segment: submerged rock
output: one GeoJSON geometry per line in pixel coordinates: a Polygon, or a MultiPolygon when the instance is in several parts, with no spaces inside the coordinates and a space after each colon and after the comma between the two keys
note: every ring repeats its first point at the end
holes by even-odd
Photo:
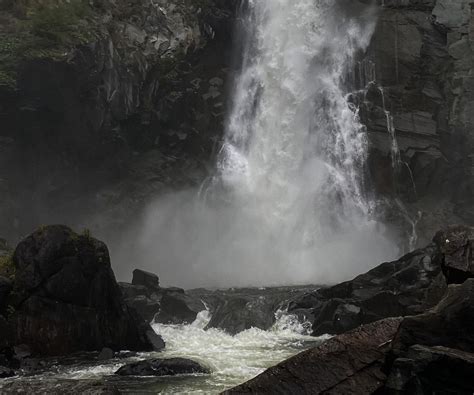
{"type": "Polygon", "coordinates": [[[182,358],[172,358],[170,359],[152,359],[138,362],[126,365],[120,368],[115,374],[123,376],[171,376],[183,374],[207,374],[211,371],[194,361],[182,358]]]}
{"type": "Polygon", "coordinates": [[[136,312],[125,304],[111,268],[108,250],[105,244],[93,238],[87,233],[80,235],[75,233],[67,227],[58,225],[43,227],[25,239],[17,246],[13,258],[16,271],[11,302],[15,311],[9,319],[14,329],[15,344],[27,344],[33,352],[42,355],[59,355],[84,350],[101,350],[104,346],[115,350],[125,349],[136,350],[154,350],[153,344],[149,337],[154,334],[148,324],[139,317],[136,312]]]}

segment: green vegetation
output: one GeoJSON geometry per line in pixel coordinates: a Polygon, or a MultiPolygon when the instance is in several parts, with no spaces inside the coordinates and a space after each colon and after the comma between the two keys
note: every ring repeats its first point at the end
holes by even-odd
{"type": "Polygon", "coordinates": [[[0,256],[0,275],[7,278],[12,279],[14,278],[15,274],[15,266],[13,260],[13,256],[14,255],[10,254],[5,256],[0,256]]]}

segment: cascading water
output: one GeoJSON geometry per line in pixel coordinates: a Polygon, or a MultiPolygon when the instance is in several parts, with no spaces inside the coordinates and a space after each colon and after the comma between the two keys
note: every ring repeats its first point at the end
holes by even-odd
{"type": "Polygon", "coordinates": [[[367,147],[365,128],[360,124],[357,108],[348,104],[347,95],[351,88],[346,82],[353,73],[356,54],[369,44],[376,20],[372,7],[353,1],[315,0],[250,0],[242,6],[242,58],[241,70],[235,83],[224,141],[217,159],[216,174],[200,189],[199,200],[189,194],[173,195],[159,200],[148,212],[138,250],[146,267],[159,272],[169,283],[187,286],[215,285],[232,286],[335,282],[359,273],[396,254],[396,248],[383,235],[383,228],[373,219],[371,201],[365,194],[364,176],[367,147]],[[151,266],[158,253],[161,264],[151,266]]]}

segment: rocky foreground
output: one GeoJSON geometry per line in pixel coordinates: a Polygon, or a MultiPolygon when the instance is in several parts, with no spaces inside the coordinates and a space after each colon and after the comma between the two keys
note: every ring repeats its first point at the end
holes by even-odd
{"type": "MultiPolygon", "coordinates": [[[[287,360],[227,393],[350,393],[363,394],[396,393],[472,393],[474,368],[474,269],[473,254],[474,228],[454,225],[438,232],[429,246],[406,255],[397,261],[384,263],[352,280],[330,287],[275,288],[271,290],[245,289],[223,291],[193,290],[160,287],[158,275],[134,269],[132,283],[117,283],[111,267],[107,246],[87,233],[78,234],[60,225],[40,228],[22,241],[13,252],[5,243],[0,243],[0,377],[32,375],[52,369],[57,363],[68,363],[69,359],[103,361],[114,358],[123,363],[116,376],[168,376],[187,374],[210,374],[209,368],[187,359],[166,359],[153,357],[147,360],[125,360],[136,351],[159,351],[165,347],[163,340],[151,328],[149,322],[172,324],[192,323],[200,311],[208,308],[213,316],[207,328],[219,328],[233,334],[252,327],[269,330],[279,312],[284,311],[310,323],[314,335],[331,334],[338,335],[319,346],[287,360]]],[[[67,382],[60,391],[84,391],[87,384],[67,382]]],[[[27,387],[18,380],[1,389],[23,390],[27,387]]],[[[101,389],[118,391],[114,386],[96,383],[95,393],[101,389]]]]}
{"type": "Polygon", "coordinates": [[[229,394],[251,393],[294,394],[339,394],[343,393],[360,394],[432,394],[437,393],[472,394],[474,390],[474,267],[473,253],[474,229],[462,227],[452,227],[435,235],[433,245],[424,250],[415,252],[395,263],[384,264],[353,280],[308,296],[306,302],[310,298],[332,314],[319,314],[314,323],[316,334],[321,326],[339,332],[352,326],[357,328],[337,336],[318,347],[300,354],[269,369],[249,382],[225,392],[229,394]],[[385,316],[405,315],[411,313],[405,318],[398,317],[382,319],[362,326],[356,326],[361,323],[385,316]],[[423,307],[432,304],[444,289],[443,295],[435,306],[417,314],[423,307]],[[321,299],[332,297],[326,302],[318,301],[319,294],[321,299]]]}

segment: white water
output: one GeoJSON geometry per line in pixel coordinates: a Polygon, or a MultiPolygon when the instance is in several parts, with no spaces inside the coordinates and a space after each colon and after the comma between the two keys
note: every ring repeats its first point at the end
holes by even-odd
{"type": "Polygon", "coordinates": [[[384,228],[376,221],[371,200],[364,192],[367,141],[365,128],[360,124],[357,108],[348,104],[347,97],[351,87],[346,85],[346,78],[353,74],[356,53],[368,46],[376,20],[371,7],[350,1],[318,0],[250,0],[247,9],[242,11],[242,31],[240,39],[243,45],[241,72],[236,80],[224,141],[217,162],[215,174],[200,189],[198,200],[194,191],[162,197],[150,207],[138,236],[137,253],[131,257],[141,266],[156,272],[169,284],[188,287],[265,285],[338,282],[369,269],[382,261],[396,256],[398,250],[384,235],[384,228]]]}
{"type": "Polygon", "coordinates": [[[192,392],[217,393],[249,380],[262,372],[267,368],[274,365],[308,347],[317,345],[328,337],[315,338],[310,336],[310,324],[300,323],[295,316],[288,315],[283,312],[277,312],[277,320],[273,327],[267,331],[255,328],[249,329],[232,336],[219,329],[212,328],[204,330],[211,317],[207,311],[202,311],[192,325],[168,325],[154,324],[154,330],[162,335],[166,343],[166,348],[163,357],[181,357],[193,359],[210,368],[212,372],[210,376],[204,376],[197,380],[171,383],[167,390],[171,393],[182,392],[187,393],[192,392]]]}
{"type": "MultiPolygon", "coordinates": [[[[183,394],[216,394],[249,380],[270,367],[310,347],[318,345],[330,336],[325,336],[317,338],[310,336],[311,323],[300,323],[297,318],[282,311],[276,313],[277,320],[272,328],[267,331],[253,328],[232,336],[219,329],[203,330],[211,318],[208,311],[202,311],[192,325],[171,325],[153,324],[154,330],[162,335],[166,343],[165,351],[157,353],[141,353],[133,357],[122,359],[116,358],[108,361],[91,363],[85,362],[68,366],[59,365],[50,369],[44,374],[21,378],[23,389],[30,388],[31,392],[43,393],[73,380],[92,383],[105,378],[104,381],[116,386],[121,393],[140,394],[144,393],[183,394]],[[151,377],[133,378],[114,376],[114,372],[127,363],[150,358],[171,358],[181,357],[198,361],[211,370],[210,375],[187,375],[171,377],[151,377]]],[[[0,394],[7,384],[18,381],[18,378],[4,380],[0,386],[0,394]]]]}

